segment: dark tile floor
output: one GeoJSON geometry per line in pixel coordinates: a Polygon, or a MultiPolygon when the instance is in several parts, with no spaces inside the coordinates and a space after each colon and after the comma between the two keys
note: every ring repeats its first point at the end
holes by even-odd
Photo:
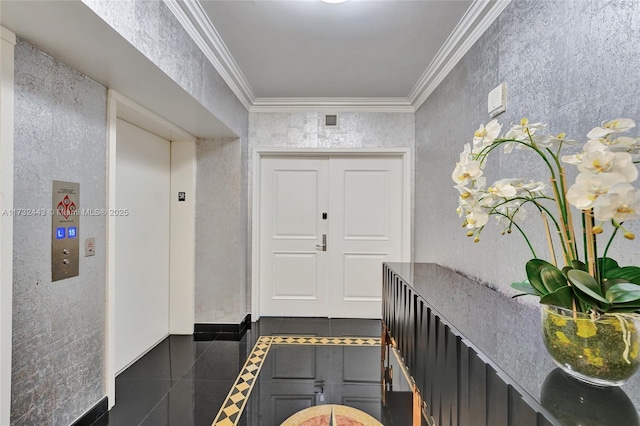
{"type": "MultiPolygon", "coordinates": [[[[219,340],[207,341],[194,341],[193,336],[169,336],[116,378],[116,406],[95,424],[101,426],[159,426],[168,425],[191,426],[210,425],[227,395],[256,340],[261,335],[360,336],[379,337],[381,330],[380,320],[331,319],[321,318],[262,318],[238,341],[219,340]]],[[[379,368],[379,363],[371,368],[379,368]]]]}

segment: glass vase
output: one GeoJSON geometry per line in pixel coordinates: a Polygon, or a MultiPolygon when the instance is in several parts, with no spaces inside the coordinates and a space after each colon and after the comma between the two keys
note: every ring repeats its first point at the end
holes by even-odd
{"type": "Polygon", "coordinates": [[[563,308],[549,305],[542,305],[542,326],[543,340],[548,351],[557,365],[571,376],[588,383],[599,386],[619,386],[625,383],[637,370],[640,364],[638,355],[640,342],[640,316],[636,314],[603,314],[597,317],[563,308]]]}

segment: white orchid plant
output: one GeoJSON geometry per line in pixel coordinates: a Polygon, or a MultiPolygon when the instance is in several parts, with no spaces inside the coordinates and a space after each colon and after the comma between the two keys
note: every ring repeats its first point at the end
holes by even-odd
{"type": "Polygon", "coordinates": [[[638,159],[640,155],[640,139],[621,135],[636,126],[631,119],[619,119],[608,121],[590,131],[581,153],[560,156],[564,147],[578,144],[563,133],[554,136],[543,132],[547,125],[523,120],[512,125],[503,137],[498,137],[503,127],[495,120],[480,126],[474,135],[473,143],[466,144],[452,175],[459,197],[458,214],[464,218],[463,227],[467,229],[467,235],[477,242],[490,217],[494,216],[503,228],[503,234],[516,230],[523,236],[533,256],[526,266],[527,280],[511,285],[525,295],[538,295],[541,303],[593,314],[640,311],[640,267],[633,266],[620,267],[617,262],[607,256],[611,243],[620,234],[632,241],[636,236],[623,225],[628,221],[640,219],[640,191],[634,188],[633,183],[638,177],[638,159]],[[549,184],[539,181],[511,178],[501,179],[488,186],[484,174],[488,158],[500,146],[507,155],[514,149],[529,150],[549,170],[549,184]],[[539,258],[521,225],[530,211],[540,215],[546,234],[550,258],[548,262],[539,258]],[[603,254],[599,258],[596,239],[609,224],[613,228],[603,254]],[[577,167],[579,173],[574,184],[568,187],[563,163],[577,167]],[[582,221],[582,233],[575,233],[571,205],[579,210],[582,221]],[[583,240],[579,250],[579,237],[583,240]],[[558,257],[563,264],[558,266],[558,257]]]}

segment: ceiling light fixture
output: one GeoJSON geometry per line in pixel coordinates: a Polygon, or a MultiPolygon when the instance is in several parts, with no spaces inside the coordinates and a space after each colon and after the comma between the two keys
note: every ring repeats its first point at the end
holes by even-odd
{"type": "Polygon", "coordinates": [[[338,3],[342,3],[348,0],[320,0],[326,3],[336,4],[338,3]]]}

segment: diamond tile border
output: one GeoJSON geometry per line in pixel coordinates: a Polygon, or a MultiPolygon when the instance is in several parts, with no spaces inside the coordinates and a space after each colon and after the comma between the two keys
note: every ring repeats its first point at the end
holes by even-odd
{"type": "Polygon", "coordinates": [[[271,346],[273,338],[268,336],[261,336],[254,346],[245,363],[211,426],[236,426],[242,413],[262,366],[263,362],[267,355],[271,346]]]}
{"type": "Polygon", "coordinates": [[[307,336],[273,336],[273,344],[292,345],[323,345],[346,346],[378,346],[382,343],[380,338],[366,337],[329,337],[307,336]]]}
{"type": "Polygon", "coordinates": [[[261,336],[254,346],[245,363],[213,422],[211,426],[236,426],[243,411],[260,372],[264,361],[272,345],[320,345],[343,346],[381,346],[381,339],[372,337],[330,337],[308,336],[261,336]]]}

